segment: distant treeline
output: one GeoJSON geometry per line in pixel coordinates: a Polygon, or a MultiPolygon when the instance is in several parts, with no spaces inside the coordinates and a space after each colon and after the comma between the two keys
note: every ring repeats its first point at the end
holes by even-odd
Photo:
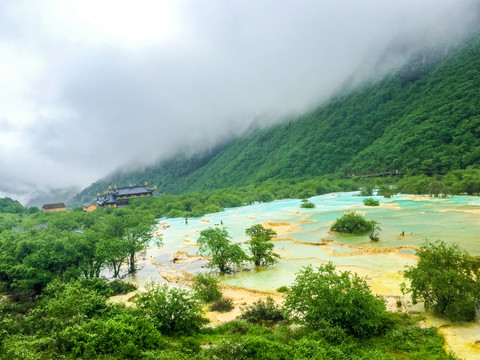
{"type": "MultiPolygon", "coordinates": [[[[146,212],[155,218],[168,217],[200,217],[206,214],[221,211],[229,207],[235,207],[247,205],[257,202],[268,202],[273,200],[290,198],[303,199],[318,195],[334,192],[365,190],[363,195],[368,196],[372,195],[374,189],[380,189],[380,195],[390,196],[396,193],[411,194],[420,194],[436,196],[445,196],[462,194],[469,195],[480,194],[480,166],[471,166],[464,170],[454,170],[444,175],[437,174],[432,176],[407,174],[374,178],[349,178],[337,179],[331,175],[316,177],[309,179],[271,179],[257,184],[176,195],[164,195],[159,197],[135,199],[130,202],[129,209],[146,212]]],[[[4,211],[0,212],[0,232],[19,226],[30,218],[25,215],[38,213],[38,208],[25,209],[19,203],[9,199],[1,199],[4,211]]],[[[39,218],[45,215],[35,214],[39,218]]]]}
{"type": "Polygon", "coordinates": [[[229,207],[236,207],[251,204],[255,202],[266,202],[278,199],[296,198],[301,199],[333,192],[365,190],[371,190],[364,195],[371,196],[373,189],[380,189],[380,195],[390,196],[396,193],[441,196],[457,195],[461,194],[472,195],[480,194],[480,167],[473,166],[463,170],[454,170],[445,175],[428,176],[424,175],[412,175],[371,178],[363,178],[335,180],[322,177],[306,180],[297,179],[287,180],[268,180],[258,185],[252,185],[243,187],[223,189],[178,195],[167,195],[155,198],[132,200],[130,207],[148,211],[156,217],[199,217],[207,213],[217,212],[229,207]]]}

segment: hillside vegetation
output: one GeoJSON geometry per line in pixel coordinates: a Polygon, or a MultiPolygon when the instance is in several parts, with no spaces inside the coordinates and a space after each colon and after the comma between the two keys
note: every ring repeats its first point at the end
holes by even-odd
{"type": "Polygon", "coordinates": [[[147,181],[158,185],[161,193],[178,194],[188,192],[256,184],[272,179],[308,178],[334,173],[338,178],[352,173],[356,174],[389,171],[396,168],[403,172],[409,169],[409,173],[430,175],[468,167],[480,161],[480,98],[477,93],[480,86],[480,37],[476,37],[473,41],[443,59],[417,61],[396,74],[335,99],[312,111],[266,129],[253,130],[227,145],[205,154],[188,158],[180,156],[140,171],[117,173],[95,183],[74,198],[71,203],[77,205],[84,201],[90,201],[112,184],[125,185],[147,181]]]}

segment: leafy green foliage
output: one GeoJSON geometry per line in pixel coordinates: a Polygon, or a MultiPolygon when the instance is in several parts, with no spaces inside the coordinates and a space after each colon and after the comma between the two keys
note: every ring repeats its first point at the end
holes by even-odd
{"type": "Polygon", "coordinates": [[[471,166],[463,170],[454,170],[448,173],[444,177],[438,176],[430,177],[423,175],[412,175],[406,176],[400,179],[396,186],[397,191],[406,194],[429,194],[436,197],[440,195],[444,196],[449,195],[465,194],[469,195],[480,194],[480,168],[477,166],[471,166]]]}
{"type": "Polygon", "coordinates": [[[381,228],[375,220],[371,220],[372,228],[369,234],[369,236],[370,240],[375,241],[379,241],[379,232],[381,229],[381,228]]]}
{"type": "Polygon", "coordinates": [[[212,303],[210,307],[211,311],[225,312],[229,312],[230,311],[234,308],[233,304],[233,300],[229,298],[221,297],[222,298],[216,300],[212,303]]]}
{"type": "Polygon", "coordinates": [[[218,268],[221,274],[232,272],[246,261],[249,260],[247,256],[238,244],[232,244],[229,239],[230,237],[225,228],[211,227],[201,232],[197,242],[200,246],[198,252],[203,255],[209,256],[213,259],[209,263],[210,267],[218,268]]]}
{"type": "Polygon", "coordinates": [[[391,315],[395,326],[379,338],[360,339],[347,335],[342,328],[326,323],[314,331],[310,327],[282,325],[268,328],[241,321],[234,321],[211,328],[204,328],[187,336],[175,332],[172,337],[162,336],[156,325],[158,321],[148,306],[139,310],[106,302],[104,283],[103,279],[89,279],[83,282],[64,284],[57,282],[50,284],[44,300],[36,303],[21,303],[2,300],[0,306],[0,360],[18,359],[45,360],[57,358],[74,359],[173,359],[178,360],[192,358],[204,359],[219,358],[241,359],[332,358],[364,359],[368,358],[381,359],[404,358],[427,359],[455,359],[451,356],[447,356],[443,347],[443,337],[433,328],[421,329],[416,325],[418,320],[405,315],[391,315]],[[86,303],[77,309],[79,302],[73,295],[78,294],[76,289],[82,290],[87,294],[79,300],[86,303]]]}
{"type": "Polygon", "coordinates": [[[410,284],[403,284],[403,292],[412,294],[412,300],[414,304],[420,301],[424,302],[426,307],[432,309],[435,313],[445,315],[453,321],[466,321],[473,320],[477,309],[480,305],[480,257],[472,257],[462,250],[455,244],[447,244],[442,241],[425,243],[417,252],[419,259],[417,264],[413,266],[408,266],[404,272],[404,276],[410,284]]]}
{"type": "Polygon", "coordinates": [[[73,281],[66,283],[57,280],[52,282],[47,286],[46,291],[47,295],[37,309],[29,314],[28,320],[33,328],[39,331],[49,330],[54,331],[59,331],[68,326],[73,326],[81,324],[86,319],[101,316],[108,311],[108,306],[106,302],[106,296],[93,289],[84,287],[82,283],[78,281],[73,281]],[[47,322],[44,317],[48,318],[47,322]]]}
{"type": "Polygon", "coordinates": [[[382,335],[390,325],[383,298],[373,295],[365,280],[347,271],[337,274],[333,265],[329,264],[318,267],[316,272],[310,265],[298,274],[294,283],[289,290],[285,304],[291,318],[300,323],[307,324],[314,329],[322,328],[327,324],[337,326],[358,337],[368,337],[382,335]]]}
{"type": "Polygon", "coordinates": [[[315,208],[315,204],[314,204],[306,199],[302,199],[300,207],[303,208],[315,208]]]}
{"type": "Polygon", "coordinates": [[[360,192],[360,196],[372,196],[373,194],[373,190],[374,190],[372,186],[370,185],[365,186],[367,187],[362,188],[360,192]]]}
{"type": "Polygon", "coordinates": [[[119,276],[126,264],[130,273],[135,270],[136,255],[145,249],[152,236],[152,231],[155,220],[152,215],[140,209],[124,209],[114,212],[109,212],[101,209],[91,213],[79,212],[49,213],[51,214],[37,213],[26,216],[22,219],[22,231],[4,231],[0,233],[0,280],[7,289],[25,293],[40,293],[54,278],[61,278],[66,281],[83,277],[99,277],[102,270],[111,269],[114,276],[119,276]]]}
{"type": "Polygon", "coordinates": [[[69,326],[59,333],[59,339],[63,352],[78,358],[97,358],[103,355],[111,355],[115,358],[130,359],[142,358],[143,353],[147,350],[157,350],[165,347],[166,342],[162,337],[160,333],[147,318],[138,316],[126,312],[106,319],[94,319],[79,326],[69,326]]]}
{"type": "Polygon", "coordinates": [[[363,200],[364,205],[369,206],[379,206],[379,201],[372,198],[368,198],[363,200]]]}
{"type": "Polygon", "coordinates": [[[264,228],[260,223],[249,228],[244,232],[251,238],[248,242],[249,251],[250,251],[252,255],[251,259],[256,266],[268,266],[272,265],[277,262],[279,255],[273,252],[274,245],[271,240],[277,233],[271,229],[264,228]]]}
{"type": "Polygon", "coordinates": [[[374,220],[368,221],[362,216],[354,211],[348,212],[341,217],[337,219],[333,225],[331,226],[330,230],[342,233],[355,234],[363,234],[369,232],[371,232],[375,225],[374,220]]]}
{"type": "Polygon", "coordinates": [[[220,341],[215,341],[215,345],[203,350],[201,358],[216,359],[352,359],[356,360],[367,359],[430,359],[455,360],[454,356],[448,356],[443,348],[444,341],[442,336],[438,334],[434,328],[423,329],[415,325],[415,320],[404,316],[392,315],[396,323],[396,328],[388,331],[384,336],[366,339],[359,339],[346,334],[342,329],[336,326],[326,326],[313,332],[311,328],[301,327],[279,326],[271,329],[246,323],[241,321],[230,322],[215,328],[214,333],[221,337],[220,341]]]}
{"type": "Polygon", "coordinates": [[[17,201],[7,197],[3,198],[0,198],[0,213],[4,213],[17,214],[23,213],[26,209],[17,201]]]}
{"type": "Polygon", "coordinates": [[[218,284],[218,278],[214,274],[210,273],[198,273],[195,278],[193,282],[192,288],[195,293],[197,298],[201,301],[205,303],[212,302],[218,300],[222,297],[222,293],[218,284]]]}
{"type": "Polygon", "coordinates": [[[377,195],[382,196],[385,198],[391,198],[394,194],[394,190],[389,186],[385,184],[381,184],[379,187],[377,194],[377,195]]]}
{"type": "Polygon", "coordinates": [[[202,315],[202,309],[200,304],[193,294],[183,289],[161,285],[151,284],[147,286],[147,291],[140,293],[135,302],[140,313],[152,320],[156,328],[163,334],[171,335],[176,333],[189,334],[197,332],[202,325],[208,322],[202,315]]]}
{"type": "Polygon", "coordinates": [[[265,301],[261,300],[255,301],[252,305],[242,308],[241,319],[251,323],[260,324],[274,324],[284,320],[283,312],[280,306],[276,305],[271,297],[267,297],[265,301]]]}
{"type": "Polygon", "coordinates": [[[282,293],[286,293],[288,291],[288,287],[286,286],[282,286],[278,288],[277,287],[276,291],[282,293]]]}
{"type": "Polygon", "coordinates": [[[108,284],[110,289],[112,290],[111,296],[113,296],[121,294],[126,294],[130,292],[135,291],[137,288],[134,284],[125,282],[119,280],[115,280],[108,284]]]}

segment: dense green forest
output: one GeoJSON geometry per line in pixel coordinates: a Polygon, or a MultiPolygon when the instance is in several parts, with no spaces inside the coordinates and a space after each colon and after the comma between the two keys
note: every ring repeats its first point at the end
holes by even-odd
{"type": "Polygon", "coordinates": [[[254,128],[229,144],[221,146],[209,152],[188,157],[180,155],[140,171],[116,173],[93,184],[72,199],[71,205],[78,205],[85,201],[91,201],[113,183],[120,186],[147,181],[158,186],[161,193],[174,194],[256,184],[273,179],[302,179],[334,174],[336,178],[343,178],[348,174],[378,173],[397,169],[402,173],[431,175],[445,173],[455,169],[463,169],[480,161],[480,99],[477,92],[480,87],[480,37],[476,37],[469,43],[447,56],[434,56],[414,62],[397,73],[336,98],[309,113],[295,117],[266,129],[254,128]]]}

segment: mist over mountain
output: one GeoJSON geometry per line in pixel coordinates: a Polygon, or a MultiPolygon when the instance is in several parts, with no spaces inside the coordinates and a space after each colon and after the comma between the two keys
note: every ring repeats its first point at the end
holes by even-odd
{"type": "Polygon", "coordinates": [[[72,186],[83,187],[119,169],[146,167],[184,152],[188,156],[208,151],[245,133],[254,123],[263,128],[303,114],[345,92],[381,78],[392,71],[401,68],[414,54],[459,46],[479,23],[479,0],[412,1],[387,2],[379,0],[358,1],[344,0],[334,2],[303,0],[293,2],[212,0],[205,3],[196,1],[101,1],[46,0],[41,2],[22,0],[0,3],[0,130],[0,193],[27,201],[34,193],[72,186]]]}
{"type": "Polygon", "coordinates": [[[460,169],[480,162],[480,100],[478,96],[480,85],[480,38],[478,35],[457,49],[443,48],[436,52],[427,52],[415,55],[401,70],[332,99],[327,104],[269,127],[252,127],[248,132],[226,145],[209,152],[189,156],[179,155],[168,160],[135,172],[119,172],[97,182],[83,191],[72,200],[72,205],[84,200],[92,200],[97,192],[101,192],[114,183],[120,186],[147,181],[158,186],[161,192],[174,194],[258,183],[271,179],[305,178],[327,174],[343,177],[350,173],[365,173],[389,171],[393,169],[427,174],[444,173],[453,169],[460,169]]]}
{"type": "Polygon", "coordinates": [[[67,187],[69,188],[56,189],[40,192],[33,194],[31,194],[29,199],[25,206],[30,207],[34,206],[41,209],[44,204],[64,202],[68,202],[73,196],[81,190],[77,187],[67,187]]]}

